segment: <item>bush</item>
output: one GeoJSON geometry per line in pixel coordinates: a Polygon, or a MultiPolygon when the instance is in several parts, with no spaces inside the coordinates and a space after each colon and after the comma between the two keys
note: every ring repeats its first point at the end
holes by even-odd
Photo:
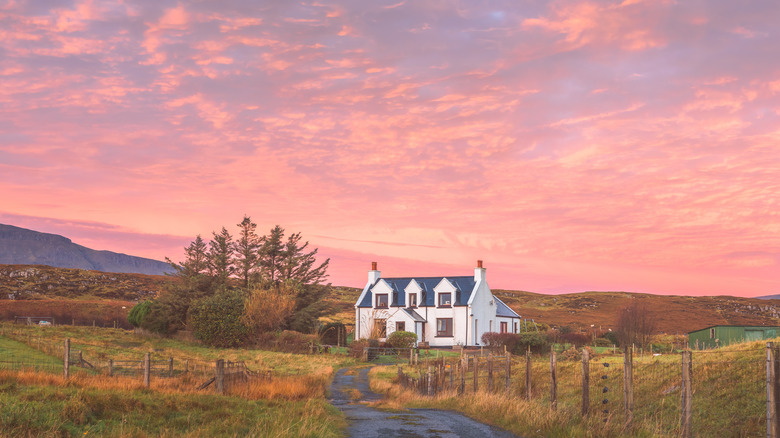
{"type": "Polygon", "coordinates": [[[375,350],[369,350],[368,359],[369,361],[374,359],[378,353],[376,349],[378,349],[380,345],[378,339],[362,339],[351,342],[349,349],[349,356],[358,359],[362,359],[363,355],[364,348],[370,348],[375,350]]]}
{"type": "Polygon", "coordinates": [[[190,320],[194,336],[208,345],[216,347],[228,348],[241,346],[246,342],[250,329],[243,321],[244,307],[244,297],[240,292],[228,291],[195,302],[190,308],[190,320]]]}
{"type": "Polygon", "coordinates": [[[149,303],[148,310],[140,321],[140,327],[151,332],[166,336],[174,334],[177,331],[184,328],[184,322],[181,317],[181,312],[178,306],[172,300],[162,297],[149,303]]]}
{"type": "Polygon", "coordinates": [[[587,344],[590,343],[591,339],[587,334],[579,333],[569,332],[567,333],[563,333],[559,336],[560,342],[565,343],[572,344],[576,349],[587,344]]]}
{"type": "Polygon", "coordinates": [[[536,332],[523,332],[518,334],[508,333],[485,332],[482,337],[483,344],[490,348],[502,348],[505,346],[508,351],[514,354],[524,354],[530,348],[532,352],[541,353],[547,348],[548,343],[544,336],[536,332]]]}
{"type": "Polygon", "coordinates": [[[387,339],[387,343],[393,348],[401,349],[405,349],[412,348],[417,341],[417,336],[415,333],[404,331],[396,331],[391,333],[387,339]]]}
{"type": "Polygon", "coordinates": [[[151,303],[150,301],[145,301],[138,304],[131,309],[127,317],[128,322],[134,327],[141,327],[144,317],[148,314],[150,309],[151,303]]]}
{"type": "Polygon", "coordinates": [[[320,338],[322,343],[328,345],[337,345],[342,346],[346,345],[346,326],[342,323],[333,322],[327,324],[320,328],[319,332],[320,338]]]}

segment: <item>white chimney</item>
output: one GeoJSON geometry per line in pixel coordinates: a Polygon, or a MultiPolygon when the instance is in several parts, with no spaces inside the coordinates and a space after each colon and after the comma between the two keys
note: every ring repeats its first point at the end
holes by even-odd
{"type": "Polygon", "coordinates": [[[482,260],[478,260],[477,263],[477,268],[476,266],[475,271],[474,278],[475,282],[486,281],[486,270],[487,269],[483,268],[483,264],[482,260]]]}
{"type": "Polygon", "coordinates": [[[373,285],[381,276],[381,272],[377,270],[377,262],[372,262],[372,268],[368,273],[368,283],[373,285]]]}

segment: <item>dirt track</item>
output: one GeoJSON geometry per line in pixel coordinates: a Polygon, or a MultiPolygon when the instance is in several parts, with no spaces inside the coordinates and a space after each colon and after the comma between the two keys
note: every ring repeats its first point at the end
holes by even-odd
{"type": "Polygon", "coordinates": [[[403,412],[386,412],[367,406],[365,402],[380,400],[382,396],[371,391],[368,382],[368,368],[359,369],[358,375],[346,375],[348,369],[342,369],[338,371],[331,386],[331,403],[344,412],[350,424],[347,435],[356,438],[395,438],[435,437],[448,438],[458,437],[465,438],[486,437],[505,438],[516,437],[516,435],[476,421],[456,412],[428,409],[413,409],[403,412]],[[350,396],[353,389],[357,389],[361,394],[360,400],[352,400],[350,396]]]}

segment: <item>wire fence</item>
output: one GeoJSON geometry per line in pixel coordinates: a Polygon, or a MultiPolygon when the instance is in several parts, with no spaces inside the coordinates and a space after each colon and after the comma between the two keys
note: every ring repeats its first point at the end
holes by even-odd
{"type": "Polygon", "coordinates": [[[398,383],[425,396],[447,393],[451,395],[486,393],[504,394],[546,404],[555,410],[560,404],[580,408],[584,415],[599,416],[606,422],[640,422],[663,426],[664,433],[685,436],[723,436],[723,431],[738,431],[740,437],[776,436],[767,434],[767,417],[777,422],[778,415],[769,413],[768,388],[777,388],[780,401],[780,383],[775,379],[768,379],[766,351],[759,348],[741,350],[691,352],[635,358],[629,353],[623,356],[568,357],[552,352],[547,356],[529,355],[519,356],[474,352],[465,352],[458,357],[447,356],[425,362],[406,361],[404,367],[398,366],[398,383]],[[686,353],[690,372],[686,378],[686,353]]]}
{"type": "Polygon", "coordinates": [[[259,381],[272,380],[273,374],[270,370],[250,370],[243,361],[225,361],[221,359],[210,361],[189,357],[176,357],[150,353],[125,353],[114,359],[102,353],[100,357],[88,356],[87,352],[75,345],[71,346],[70,339],[57,340],[42,336],[34,336],[29,331],[3,328],[0,338],[0,369],[5,370],[41,372],[68,376],[71,370],[94,375],[117,377],[143,378],[144,384],[148,387],[151,379],[184,379],[188,382],[195,382],[200,389],[212,388],[219,393],[225,393],[237,387],[259,381]],[[227,363],[224,367],[220,368],[219,362],[227,363]],[[222,381],[219,386],[213,384],[222,381]]]}

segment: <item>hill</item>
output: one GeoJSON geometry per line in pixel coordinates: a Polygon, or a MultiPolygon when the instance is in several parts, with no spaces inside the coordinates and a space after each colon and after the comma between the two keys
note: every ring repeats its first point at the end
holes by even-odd
{"type": "Polygon", "coordinates": [[[96,299],[138,301],[154,297],[162,290],[165,283],[171,281],[168,277],[126,273],[110,273],[77,269],[58,268],[39,265],[0,265],[0,299],[21,300],[56,299],[96,299]]]}
{"type": "MultiPolygon", "coordinates": [[[[780,325],[780,300],[773,300],[724,296],[671,296],[616,292],[590,292],[556,295],[547,295],[530,292],[493,289],[493,293],[530,323],[534,321],[558,328],[567,327],[575,331],[606,330],[614,329],[619,311],[634,299],[644,301],[657,323],[657,330],[662,333],[681,334],[715,325],[780,325]]],[[[354,304],[362,289],[341,287],[330,298],[335,313],[327,319],[354,325],[354,304]]]]}
{"type": "Polygon", "coordinates": [[[556,295],[546,295],[519,291],[493,290],[494,294],[516,311],[524,318],[558,327],[566,326],[576,330],[588,331],[592,328],[604,330],[614,329],[619,311],[633,300],[640,300],[644,302],[657,323],[657,331],[665,333],[685,333],[715,325],[773,325],[780,326],[780,300],[767,300],[727,296],[672,296],[617,292],[590,292],[556,295]]]}
{"type": "Polygon", "coordinates": [[[69,239],[60,235],[44,233],[4,224],[0,224],[0,264],[39,265],[45,265],[63,268],[69,268],[121,273],[137,273],[153,275],[160,275],[173,271],[169,264],[160,261],[107,251],[100,251],[88,248],[74,243],[69,239]]]}

